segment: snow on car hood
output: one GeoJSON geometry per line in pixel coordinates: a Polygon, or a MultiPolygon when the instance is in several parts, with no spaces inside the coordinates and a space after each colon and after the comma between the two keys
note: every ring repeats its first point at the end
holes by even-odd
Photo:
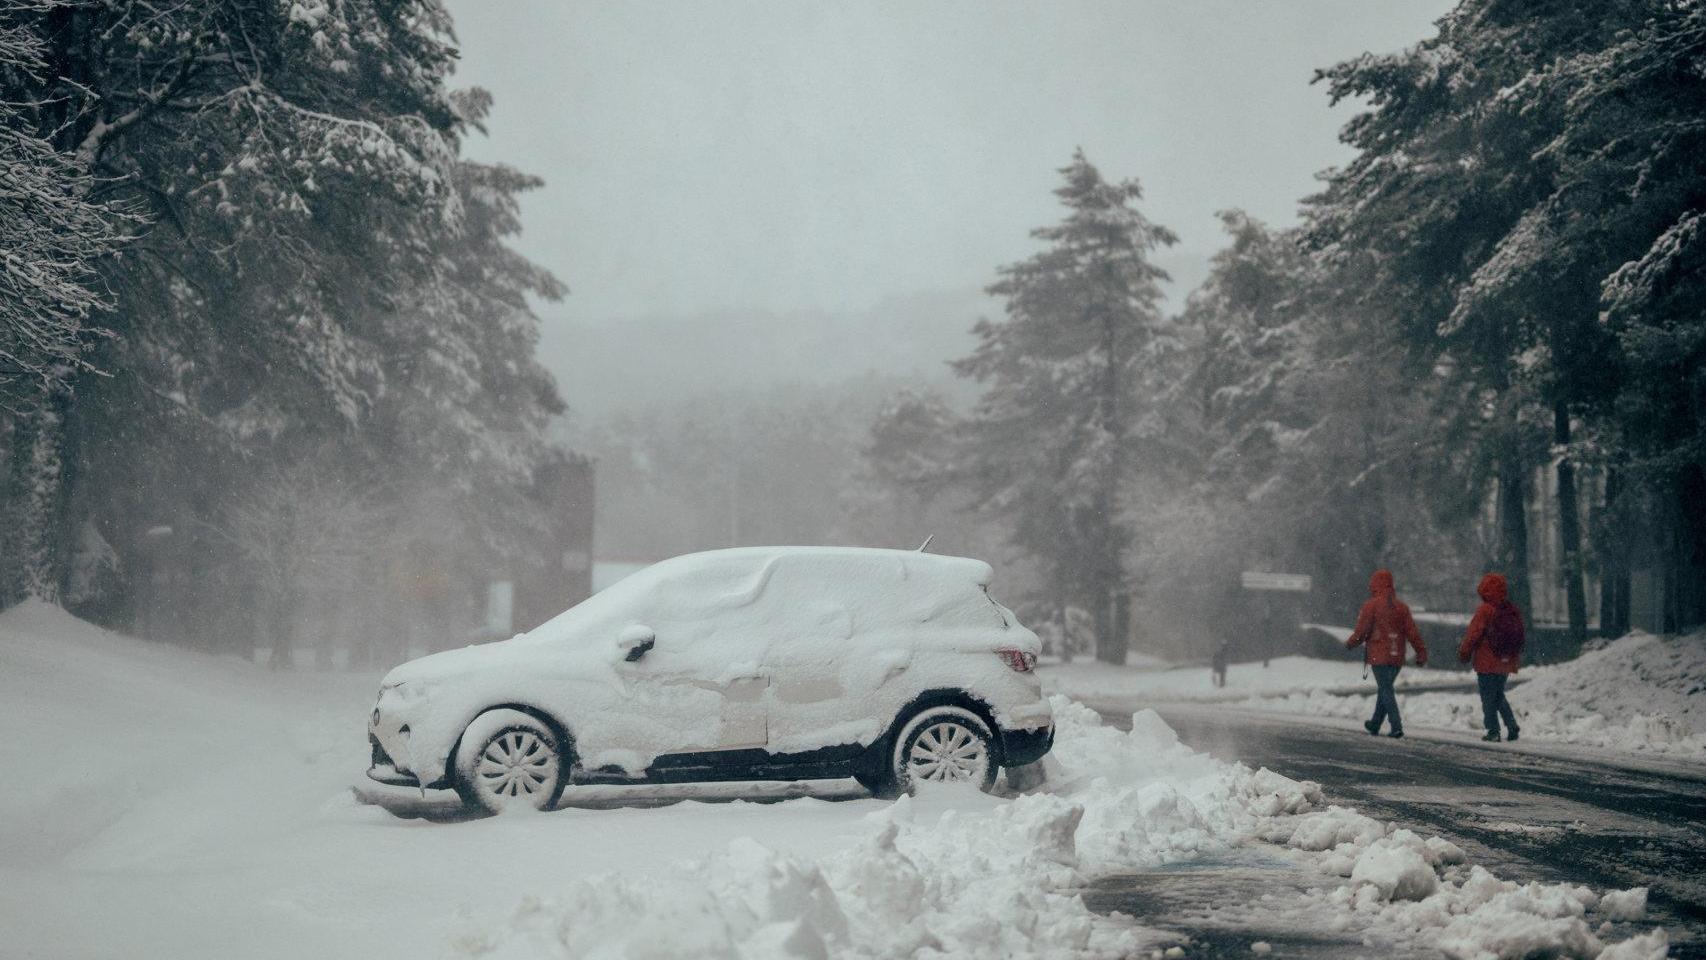
{"type": "Polygon", "coordinates": [[[549,658],[556,669],[584,670],[591,674],[607,671],[616,656],[615,647],[576,642],[565,639],[547,641],[531,634],[522,634],[507,640],[463,647],[431,654],[405,662],[385,675],[381,685],[387,687],[408,683],[424,683],[445,680],[457,680],[490,672],[508,672],[549,658]]]}

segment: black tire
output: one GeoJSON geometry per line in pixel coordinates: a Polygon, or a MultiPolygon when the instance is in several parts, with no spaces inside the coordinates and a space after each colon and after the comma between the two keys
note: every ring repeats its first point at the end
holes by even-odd
{"type": "Polygon", "coordinates": [[[972,710],[958,706],[936,706],[924,709],[908,719],[897,732],[884,769],[894,793],[910,792],[916,779],[975,782],[985,793],[992,790],[1000,771],[993,734],[988,724],[972,710]]]}
{"type": "Polygon", "coordinates": [[[507,708],[487,711],[470,723],[459,742],[453,762],[453,783],[459,796],[471,811],[493,814],[523,810],[546,811],[556,806],[568,778],[572,757],[550,726],[530,714],[507,708]]]}

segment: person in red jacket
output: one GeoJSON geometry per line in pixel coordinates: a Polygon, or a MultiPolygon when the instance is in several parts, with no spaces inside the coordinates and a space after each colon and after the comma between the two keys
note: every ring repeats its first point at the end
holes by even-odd
{"type": "Polygon", "coordinates": [[[1477,591],[1482,601],[1471,620],[1458,651],[1460,661],[1472,662],[1477,677],[1487,741],[1497,742],[1501,739],[1499,721],[1503,720],[1509,742],[1518,740],[1519,728],[1504,692],[1510,675],[1517,672],[1525,634],[1522,612],[1507,598],[1508,587],[1504,576],[1490,572],[1481,579],[1477,591]]]}
{"type": "Polygon", "coordinates": [[[1388,570],[1380,569],[1373,574],[1369,583],[1370,599],[1361,607],[1356,626],[1346,642],[1347,649],[1365,645],[1365,662],[1370,665],[1377,681],[1376,705],[1372,718],[1363,725],[1372,736],[1378,734],[1382,724],[1389,716],[1391,728],[1389,736],[1400,739],[1403,735],[1402,722],[1394,689],[1396,679],[1406,660],[1406,643],[1415,649],[1417,667],[1426,666],[1428,654],[1419,631],[1406,604],[1396,598],[1393,577],[1388,570]]]}

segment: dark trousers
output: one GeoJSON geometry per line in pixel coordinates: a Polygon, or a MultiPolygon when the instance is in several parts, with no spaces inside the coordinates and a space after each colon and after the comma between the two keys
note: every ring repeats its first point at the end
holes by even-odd
{"type": "Polygon", "coordinates": [[[1403,667],[1396,665],[1387,666],[1375,665],[1371,668],[1377,682],[1376,704],[1372,720],[1373,725],[1377,730],[1389,716],[1392,731],[1397,732],[1402,730],[1402,721],[1394,689],[1395,681],[1403,667]]]}
{"type": "Polygon", "coordinates": [[[1506,729],[1513,732],[1519,729],[1505,694],[1508,675],[1493,673],[1478,673],[1477,677],[1479,694],[1482,707],[1484,728],[1490,733],[1500,733],[1499,720],[1502,716],[1506,729]]]}

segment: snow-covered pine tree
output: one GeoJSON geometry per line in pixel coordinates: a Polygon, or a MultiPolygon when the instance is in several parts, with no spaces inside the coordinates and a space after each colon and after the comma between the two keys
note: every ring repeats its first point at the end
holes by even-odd
{"type": "Polygon", "coordinates": [[[1310,358],[1304,324],[1308,309],[1298,302],[1307,288],[1310,263],[1293,234],[1273,231],[1240,210],[1219,213],[1229,244],[1211,258],[1209,276],[1188,298],[1179,323],[1193,335],[1190,381],[1182,399],[1193,406],[1203,434],[1185,444],[1202,452],[1207,473],[1225,484],[1248,490],[1272,475],[1293,440],[1317,421],[1320,409],[1297,403],[1295,377],[1310,358]]]}
{"type": "MultiPolygon", "coordinates": [[[[1357,302],[1376,316],[1392,316],[1417,350],[1450,364],[1470,387],[1491,392],[1506,426],[1485,433],[1496,443],[1513,592],[1523,591],[1526,567],[1521,487],[1533,433],[1548,439],[1558,475],[1560,532],[1570,625],[1578,635],[1585,629],[1584,556],[1577,507],[1576,464],[1597,459],[1616,466],[1632,454],[1614,434],[1631,423],[1613,409],[1648,389],[1631,385],[1623,359],[1639,356],[1651,326],[1669,327],[1681,317],[1666,309],[1604,314],[1623,286],[1613,279],[1625,265],[1676,247],[1701,207],[1701,12],[1692,5],[1623,0],[1589,6],[1466,0],[1440,21],[1438,35],[1396,55],[1361,57],[1322,72],[1334,98],[1363,97],[1374,107],[1348,123],[1342,138],[1361,152],[1312,204],[1313,233],[1328,244],[1374,266],[1357,302]]],[[[1678,623],[1706,620],[1706,520],[1671,525],[1690,540],[1667,548],[1671,596],[1692,597],[1678,623]]],[[[1695,518],[1706,475],[1697,460],[1639,474],[1675,520],[1695,518]]],[[[1662,367],[1675,370],[1675,356],[1699,357],[1687,334],[1662,350],[1662,367]]],[[[1686,448],[1687,427],[1647,449],[1686,448]]],[[[1691,424],[1701,418],[1672,403],[1660,404],[1691,424]]]]}
{"type": "Polygon", "coordinates": [[[381,369],[386,387],[352,438],[349,456],[365,470],[391,476],[394,495],[413,503],[437,496],[442,540],[460,545],[498,570],[546,531],[528,494],[547,446],[546,429],[550,419],[566,409],[553,380],[535,356],[540,324],[530,302],[558,300],[565,292],[561,282],[507,245],[520,231],[519,195],[540,185],[539,179],[508,168],[462,160],[453,166],[453,181],[462,212],[459,230],[446,232],[434,245],[443,265],[427,282],[400,295],[399,307],[380,316],[381,369]]]}
{"type": "MultiPolygon", "coordinates": [[[[454,59],[447,16],[435,0],[366,0],[332,5],[265,0],[215,0],[173,5],[42,3],[10,7],[8,22],[43,38],[41,79],[23,91],[8,83],[4,98],[17,102],[22,127],[78,160],[99,182],[98,197],[136,205],[149,217],[101,272],[116,305],[97,319],[113,333],[86,358],[101,374],[76,375],[59,405],[40,405],[23,427],[56,467],[16,482],[7,501],[25,506],[28,522],[45,528],[160,468],[227,455],[239,444],[295,425],[344,430],[359,422],[385,387],[376,322],[399,304],[398,292],[429,281],[441,267],[432,239],[458,229],[461,210],[450,181],[461,121],[444,83],[454,59]],[[106,487],[80,495],[73,488],[89,481],[106,487]]],[[[62,552],[29,552],[29,589],[50,596],[64,571],[62,552]]],[[[12,444],[14,465],[28,445],[12,444]]]]}
{"type": "Polygon", "coordinates": [[[1441,490],[1428,384],[1406,361],[1390,332],[1322,307],[1336,300],[1327,284],[1334,279],[1302,245],[1295,231],[1274,231],[1236,210],[1223,214],[1228,244],[1212,258],[1210,273],[1188,299],[1180,320],[1190,359],[1176,423],[1179,450],[1194,450],[1196,507],[1180,513],[1193,530],[1169,540],[1193,544],[1196,551],[1161,560],[1170,596],[1197,606],[1189,613],[1231,635],[1241,629],[1231,614],[1240,569],[1283,569],[1312,574],[1317,584],[1308,601],[1321,617],[1341,616],[1361,601],[1368,572],[1376,566],[1396,564],[1410,574],[1449,559],[1427,549],[1441,535],[1428,504],[1458,501],[1441,490]]]}
{"type": "Polygon", "coordinates": [[[13,409],[62,376],[56,373],[82,366],[89,314],[105,302],[95,265],[115,249],[119,211],[90,197],[95,183],[73,155],[59,151],[25,122],[26,105],[17,98],[42,79],[44,45],[33,24],[18,17],[20,12],[43,9],[46,0],[0,0],[0,91],[0,170],[0,256],[5,262],[0,274],[0,409],[13,409]]]}
{"type": "Polygon", "coordinates": [[[963,428],[961,468],[983,511],[1011,519],[1015,545],[1039,561],[1050,589],[1063,600],[1090,610],[1096,625],[1098,659],[1122,664],[1129,645],[1129,582],[1124,555],[1131,535],[1120,493],[1139,441],[1161,435],[1159,413],[1145,400],[1159,392],[1152,381],[1171,342],[1160,307],[1166,273],[1150,260],[1155,249],[1176,242],[1176,236],[1135,209],[1142,192],[1136,181],[1107,182],[1080,150],[1061,172],[1065,182],[1055,192],[1068,211],[1064,221],[1032,232],[1047,248],[1027,259],[1004,267],[988,292],[1007,301],[1003,321],[980,321],[973,330],[980,341],[972,354],[954,363],[955,372],[983,383],[984,392],[963,428]]]}
{"type": "MultiPolygon", "coordinates": [[[[1574,242],[1603,252],[1593,275],[1616,263],[1599,281],[1603,323],[1616,340],[1622,370],[1608,408],[1612,427],[1607,458],[1615,480],[1607,489],[1609,517],[1644,514],[1657,532],[1665,588],[1660,626],[1673,632],[1706,622],[1706,203],[1706,129],[1699,105],[1706,100],[1706,9],[1697,4],[1661,4],[1641,24],[1615,36],[1603,49],[1583,53],[1560,64],[1551,75],[1565,100],[1566,126],[1550,148],[1559,158],[1565,181],[1578,191],[1607,199],[1571,218],[1588,227],[1574,242]]],[[[1628,559],[1615,543],[1600,555],[1616,624],[1627,629],[1630,587],[1628,559]]]]}
{"type": "Polygon", "coordinates": [[[67,380],[86,367],[85,350],[102,331],[89,325],[90,315],[108,302],[96,267],[116,249],[124,211],[94,195],[96,184],[76,155],[61,150],[31,128],[26,116],[44,71],[44,42],[34,18],[48,7],[47,0],[0,0],[0,223],[0,423],[0,451],[8,452],[13,495],[0,498],[0,607],[24,591],[51,596],[57,591],[58,576],[50,574],[62,552],[56,543],[69,529],[54,510],[54,497],[63,466],[56,440],[66,401],[67,380]]]}

